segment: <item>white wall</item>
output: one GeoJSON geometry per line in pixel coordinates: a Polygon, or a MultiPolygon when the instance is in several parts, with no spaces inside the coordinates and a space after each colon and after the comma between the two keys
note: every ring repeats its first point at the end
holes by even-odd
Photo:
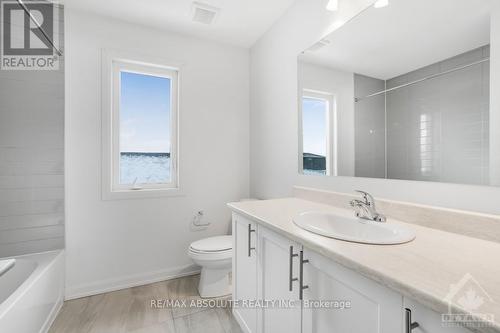
{"type": "MultiPolygon", "coordinates": [[[[486,187],[424,182],[341,177],[304,176],[298,174],[297,141],[298,118],[297,113],[297,55],[325,35],[341,22],[344,22],[369,4],[371,0],[340,0],[340,11],[335,15],[324,10],[327,0],[297,0],[296,4],[251,48],[251,91],[250,174],[252,195],[267,198],[290,195],[292,186],[299,185],[349,192],[359,188],[371,192],[376,196],[392,199],[500,214],[500,189],[495,187],[486,187]]],[[[492,40],[492,74],[500,62],[500,53],[492,40]]],[[[498,82],[492,82],[491,91],[499,91],[498,82]]],[[[492,113],[498,112],[498,103],[491,105],[492,113]]],[[[497,32],[491,35],[499,40],[497,32]]],[[[497,96],[491,99],[498,101],[497,96]]]]}
{"type": "Polygon", "coordinates": [[[229,232],[230,213],[224,204],[248,196],[249,154],[249,55],[247,50],[153,30],[67,9],[66,30],[66,99],[66,151],[67,217],[66,240],[67,268],[67,296],[72,297],[166,277],[191,270],[187,249],[192,240],[229,232]],[[167,62],[182,63],[180,94],[180,178],[184,196],[180,197],[102,201],[100,190],[101,113],[100,106],[100,48],[129,51],[163,59],[167,62]],[[207,221],[213,222],[208,231],[190,231],[191,217],[201,208],[205,211],[207,221]]]}

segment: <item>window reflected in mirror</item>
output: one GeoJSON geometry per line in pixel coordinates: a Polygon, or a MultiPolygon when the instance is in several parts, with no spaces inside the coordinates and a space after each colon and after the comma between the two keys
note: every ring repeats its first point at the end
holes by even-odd
{"type": "Polygon", "coordinates": [[[334,124],[332,120],[334,119],[334,100],[333,95],[304,89],[302,97],[301,114],[302,136],[302,170],[303,174],[312,175],[330,175],[335,174],[334,141],[334,124]]]}

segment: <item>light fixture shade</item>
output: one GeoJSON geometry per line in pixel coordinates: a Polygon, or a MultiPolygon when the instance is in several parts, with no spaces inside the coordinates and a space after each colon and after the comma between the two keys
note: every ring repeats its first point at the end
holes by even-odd
{"type": "Polygon", "coordinates": [[[338,1],[340,0],[329,0],[327,5],[326,8],[327,10],[332,11],[337,11],[338,9],[338,1]]]}
{"type": "Polygon", "coordinates": [[[389,0],[378,0],[374,3],[374,7],[377,8],[381,8],[385,7],[389,5],[389,0]]]}

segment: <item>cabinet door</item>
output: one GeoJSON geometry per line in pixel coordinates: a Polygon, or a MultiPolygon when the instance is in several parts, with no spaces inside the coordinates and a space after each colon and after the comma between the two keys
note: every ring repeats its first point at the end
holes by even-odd
{"type": "Polygon", "coordinates": [[[304,259],[310,261],[304,265],[304,273],[303,284],[308,286],[304,291],[303,302],[303,333],[309,333],[394,333],[401,333],[403,329],[403,320],[402,311],[403,301],[402,296],[322,256],[304,249],[304,259]],[[312,302],[312,301],[330,301],[322,304],[312,302]],[[338,302],[336,306],[334,301],[338,302]],[[326,308],[330,306],[335,308],[326,308]]]}
{"type": "Polygon", "coordinates": [[[258,264],[258,296],[259,300],[273,301],[283,301],[287,304],[281,306],[262,308],[258,310],[258,319],[259,333],[301,333],[301,306],[298,295],[298,281],[293,281],[290,285],[290,279],[297,277],[298,271],[298,256],[291,256],[291,254],[296,254],[301,250],[299,245],[279,235],[264,228],[260,227],[258,241],[259,255],[258,264]]]}
{"type": "MultiPolygon", "coordinates": [[[[411,333],[471,333],[471,331],[461,327],[453,327],[455,326],[448,327],[443,324],[442,318],[440,314],[433,311],[427,308],[411,299],[404,297],[404,308],[411,310],[411,323],[417,322],[419,326],[411,330],[411,333]]],[[[406,329],[402,332],[406,333],[406,329]]]]}
{"type": "MultiPolygon", "coordinates": [[[[233,282],[233,298],[234,304],[241,303],[244,301],[255,301],[257,298],[257,250],[256,245],[257,241],[256,236],[257,225],[253,222],[234,213],[232,226],[233,230],[233,262],[232,266],[233,282]]],[[[233,311],[234,315],[241,327],[245,332],[253,333],[257,332],[257,312],[255,308],[250,308],[246,306],[234,306],[233,311]]]]}

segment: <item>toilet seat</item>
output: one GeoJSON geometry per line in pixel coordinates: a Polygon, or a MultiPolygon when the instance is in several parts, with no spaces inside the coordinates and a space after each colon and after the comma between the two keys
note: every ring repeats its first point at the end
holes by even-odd
{"type": "Polygon", "coordinates": [[[218,236],[199,240],[192,243],[189,249],[190,256],[194,259],[195,258],[203,260],[222,260],[231,258],[232,254],[232,236],[218,236]]]}
{"type": "Polygon", "coordinates": [[[191,248],[189,251],[189,255],[192,259],[196,259],[206,261],[217,261],[221,260],[230,259],[232,256],[232,250],[221,251],[215,252],[207,252],[193,251],[191,248]]]}
{"type": "Polygon", "coordinates": [[[226,236],[221,236],[211,237],[203,239],[196,241],[191,244],[190,248],[193,252],[204,253],[222,252],[227,251],[232,249],[232,238],[231,234],[226,236]]]}

